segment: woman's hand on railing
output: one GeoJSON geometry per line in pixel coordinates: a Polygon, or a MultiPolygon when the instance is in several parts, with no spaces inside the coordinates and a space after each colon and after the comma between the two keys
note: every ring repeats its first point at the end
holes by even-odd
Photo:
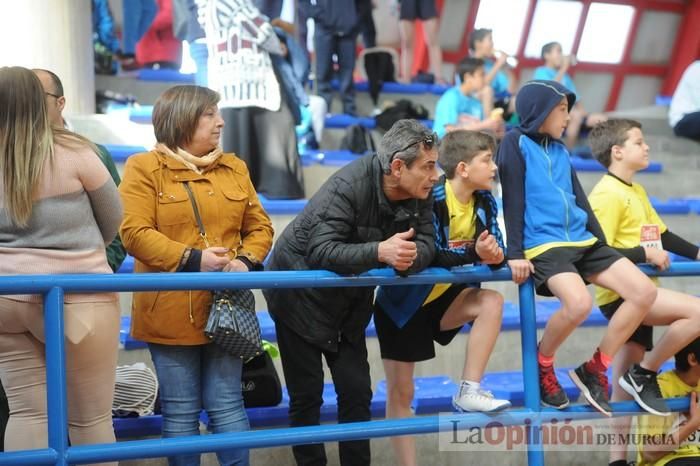
{"type": "Polygon", "coordinates": [[[247,272],[249,271],[248,267],[245,263],[238,259],[233,259],[223,268],[223,272],[247,272]]]}
{"type": "Polygon", "coordinates": [[[200,267],[200,272],[212,272],[221,271],[230,262],[228,257],[226,255],[229,251],[229,249],[224,247],[210,247],[203,250],[201,258],[200,267]]]}

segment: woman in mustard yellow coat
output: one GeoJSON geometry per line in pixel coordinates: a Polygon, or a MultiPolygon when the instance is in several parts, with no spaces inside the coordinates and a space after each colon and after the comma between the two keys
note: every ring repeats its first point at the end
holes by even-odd
{"type": "MultiPolygon", "coordinates": [[[[124,206],[124,218],[120,230],[123,243],[135,260],[134,272],[195,272],[199,271],[248,272],[259,267],[271,247],[273,232],[270,220],[260,203],[244,163],[234,155],[222,153],[219,143],[223,122],[217,106],[219,94],[200,86],[176,86],[163,93],[156,102],[153,114],[154,131],[158,143],[153,151],[132,156],[127,161],[120,190],[124,206]],[[200,234],[190,196],[194,197],[207,237],[200,234]]],[[[211,291],[159,291],[135,293],[132,309],[132,337],[147,341],[159,381],[163,416],[163,438],[199,434],[199,414],[202,408],[207,411],[213,433],[248,430],[248,420],[244,409],[240,383],[242,362],[209,342],[203,331],[211,302],[211,291]]],[[[235,450],[218,452],[219,463],[227,465],[248,465],[248,451],[235,450]]],[[[199,465],[199,454],[169,458],[169,465],[199,465]]]]}

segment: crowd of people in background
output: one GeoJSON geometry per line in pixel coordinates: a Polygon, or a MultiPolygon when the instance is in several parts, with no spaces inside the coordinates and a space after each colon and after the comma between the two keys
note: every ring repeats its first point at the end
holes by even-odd
{"type": "MultiPolygon", "coordinates": [[[[693,394],[687,422],[673,425],[658,418],[670,414],[665,398],[689,394],[700,378],[700,299],[659,286],[634,265],[647,261],[663,271],[669,267],[668,251],[699,261],[699,247],[668,230],[634,176],[650,163],[641,123],[585,111],[569,72],[574,62],[556,41],[541,46],[542,66],[520,87],[506,54],[496,51],[491,29],[476,29],[469,34],[469,55],[458,62],[454,81],[443,73],[435,0],[400,1],[401,59],[397,79],[410,82],[416,21],[421,20],[430,58],[432,82],[449,85],[436,103],[433,130],[414,119],[398,119],[382,137],[375,152],[357,158],[331,176],[273,242],[274,230],[259,198],[303,198],[305,194],[296,130],[310,112],[325,114],[333,104],[332,79],[337,76],[343,113],[357,115],[353,77],[359,35],[368,49],[377,45],[370,0],[300,0],[300,16],[314,20],[315,57],[311,61],[298,27],[282,20],[280,0],[126,0],[121,42],[115,39],[106,1],[93,0],[94,48],[105,58],[100,71],[179,67],[184,39],[197,64],[197,85],[177,85],[160,94],[153,109],[154,149],[128,158],[121,180],[107,150],[72,132],[61,115],[66,103],[60,78],[49,70],[0,67],[0,274],[113,273],[128,253],[135,258],[134,272],[202,272],[247,273],[259,270],[325,270],[352,275],[387,266],[403,276],[428,268],[480,263],[496,268],[509,265],[516,285],[532,277],[539,295],[557,297],[562,307],[549,318],[537,348],[541,404],[561,410],[571,403],[554,368],[556,351],[588,316],[594,304],[586,284],[596,284],[596,303],[610,323],[588,359],[568,374],[587,402],[604,415],[613,415],[609,402],[632,399],[655,418],[643,417],[636,429],[664,432],[678,439],[678,448],[639,449],[640,465],[664,458],[700,460],[700,448],[685,441],[700,428],[700,409],[693,394]],[[569,158],[583,130],[594,157],[609,170],[589,194],[585,194],[569,158]],[[505,233],[498,224],[499,208],[491,190],[499,177],[501,182],[505,233]],[[311,64],[314,60],[318,106],[307,90],[311,64]],[[662,363],[675,355],[677,370],[657,376],[662,363]],[[666,333],[653,344],[653,326],[668,325],[666,333]]],[[[372,393],[365,330],[373,315],[387,382],[387,418],[411,417],[415,365],[435,358],[435,342],[448,346],[466,323],[472,327],[453,406],[459,412],[496,412],[511,406],[480,384],[500,332],[504,297],[477,284],[438,284],[412,287],[267,289],[264,293],[275,327],[289,399],[289,422],[292,427],[320,424],[325,360],[338,397],[338,422],[370,421],[372,393]]],[[[240,384],[242,363],[208,340],[203,331],[212,297],[208,291],[136,292],[132,305],[131,335],[147,343],[159,383],[164,438],[199,435],[199,415],[205,409],[212,433],[249,430],[240,384]]],[[[69,432],[72,445],[115,442],[111,413],[119,331],[119,300],[112,292],[65,295],[69,432]]],[[[4,439],[9,450],[47,447],[43,310],[37,295],[0,296],[0,375],[12,412],[4,439]]],[[[677,135],[700,141],[700,60],[686,70],[671,103],[669,122],[677,135]]],[[[340,465],[370,465],[370,440],[339,442],[340,465]]],[[[298,466],[327,464],[323,443],[291,447],[298,466]]],[[[416,466],[416,452],[412,437],[392,438],[397,465],[416,466]]],[[[217,451],[220,465],[249,465],[247,449],[217,451]]],[[[199,454],[169,457],[170,465],[199,465],[199,454]]],[[[613,450],[610,464],[625,465],[626,450],[613,450]]],[[[631,430],[629,418],[613,425],[621,433],[631,430]]]]}

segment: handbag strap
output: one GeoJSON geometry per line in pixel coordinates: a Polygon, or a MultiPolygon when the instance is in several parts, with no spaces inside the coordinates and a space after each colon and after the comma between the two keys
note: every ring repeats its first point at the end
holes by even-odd
{"type": "Polygon", "coordinates": [[[184,182],[184,187],[186,191],[191,202],[195,217],[198,227],[200,235],[204,241],[207,248],[211,247],[210,246],[208,240],[201,217],[199,211],[194,195],[188,182],[184,182]]]}

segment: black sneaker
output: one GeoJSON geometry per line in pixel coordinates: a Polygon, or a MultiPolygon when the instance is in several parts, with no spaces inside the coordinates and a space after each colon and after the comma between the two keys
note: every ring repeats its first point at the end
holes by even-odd
{"type": "Polygon", "coordinates": [[[647,370],[635,364],[630,370],[619,379],[619,384],[627,393],[631,395],[638,404],[645,410],[652,414],[663,416],[671,415],[669,409],[661,394],[657,379],[657,373],[647,370]]]}
{"type": "Polygon", "coordinates": [[[541,403],[546,406],[561,409],[566,408],[569,404],[569,399],[559,383],[554,372],[553,366],[546,366],[538,365],[539,369],[539,375],[541,403]]]}
{"type": "Polygon", "coordinates": [[[608,380],[605,372],[592,372],[587,369],[585,363],[574,370],[569,370],[569,375],[572,380],[577,386],[588,402],[596,409],[607,416],[612,416],[612,410],[608,402],[608,380]]]}

